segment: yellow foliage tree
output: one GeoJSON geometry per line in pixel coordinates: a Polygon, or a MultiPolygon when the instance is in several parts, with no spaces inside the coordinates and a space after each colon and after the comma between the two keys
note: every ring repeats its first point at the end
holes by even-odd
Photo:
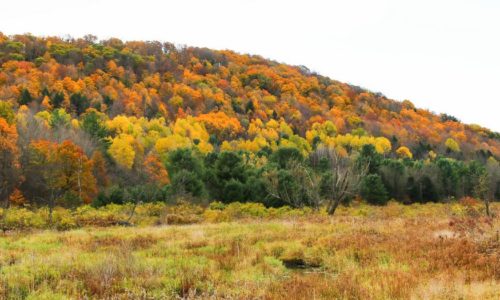
{"type": "Polygon", "coordinates": [[[405,147],[406,146],[401,146],[396,150],[396,154],[400,157],[403,158],[407,158],[412,159],[413,157],[413,155],[409,148],[405,147]]]}
{"type": "Polygon", "coordinates": [[[131,169],[134,163],[136,152],[133,147],[134,139],[131,135],[125,134],[120,134],[112,140],[112,142],[109,148],[108,152],[118,165],[127,169],[131,169]]]}
{"type": "Polygon", "coordinates": [[[460,148],[459,144],[453,139],[452,138],[448,138],[445,142],[445,147],[446,145],[447,150],[457,153],[461,151],[460,148]]]}

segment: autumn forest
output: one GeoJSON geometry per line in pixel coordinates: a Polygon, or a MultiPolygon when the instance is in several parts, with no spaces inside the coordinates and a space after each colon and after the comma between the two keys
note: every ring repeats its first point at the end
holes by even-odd
{"type": "Polygon", "coordinates": [[[204,204],[215,200],[224,202],[259,202],[268,207],[328,207],[333,214],[337,206],[358,199],[381,206],[391,198],[404,204],[447,201],[467,197],[492,200],[500,199],[500,134],[477,125],[465,125],[452,116],[417,108],[409,101],[398,102],[362,88],[333,80],[310,71],[306,67],[285,65],[256,56],[149,41],[98,40],[90,35],[78,39],[21,35],[8,36],[0,34],[0,198],[5,206],[49,206],[76,207],[83,204],[98,206],[114,203],[165,201],[173,203],[180,200],[204,204]]]}

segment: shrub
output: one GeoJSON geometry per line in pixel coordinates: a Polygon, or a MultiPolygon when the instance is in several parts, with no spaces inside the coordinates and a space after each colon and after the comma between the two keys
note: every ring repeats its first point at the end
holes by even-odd
{"type": "Polygon", "coordinates": [[[29,210],[25,208],[18,208],[14,207],[7,210],[9,211],[1,210],[1,218],[3,221],[3,228],[7,230],[25,229],[36,228],[43,228],[47,226],[47,222],[48,218],[44,217],[44,214],[37,213],[33,211],[29,210]]]}
{"type": "Polygon", "coordinates": [[[202,215],[204,211],[202,207],[185,202],[181,202],[174,206],[168,206],[163,209],[160,215],[158,222],[160,224],[192,224],[201,222],[203,219],[202,215]]]}
{"type": "Polygon", "coordinates": [[[285,206],[277,208],[266,208],[262,203],[244,203],[234,202],[226,205],[220,202],[212,202],[207,210],[205,210],[203,214],[205,221],[214,223],[221,222],[227,222],[242,219],[252,218],[265,219],[295,217],[306,216],[313,214],[313,210],[310,208],[295,209],[288,206],[285,206]]]}
{"type": "Polygon", "coordinates": [[[464,210],[466,215],[472,217],[477,217],[481,215],[480,209],[481,209],[480,205],[480,201],[474,198],[470,197],[464,197],[459,200],[459,204],[463,207],[464,210]]]}

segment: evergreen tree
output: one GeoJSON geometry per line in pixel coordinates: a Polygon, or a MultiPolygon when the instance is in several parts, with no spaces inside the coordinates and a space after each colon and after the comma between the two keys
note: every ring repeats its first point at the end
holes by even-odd
{"type": "Polygon", "coordinates": [[[361,189],[361,195],[368,203],[378,205],[385,205],[389,200],[387,192],[385,187],[379,175],[375,174],[369,174],[362,180],[361,189]]]}

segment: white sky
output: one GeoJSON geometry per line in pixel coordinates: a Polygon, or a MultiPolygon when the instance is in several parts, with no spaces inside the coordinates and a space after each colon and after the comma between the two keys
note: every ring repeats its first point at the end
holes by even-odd
{"type": "Polygon", "coordinates": [[[37,35],[70,35],[77,38],[90,33],[102,38],[116,37],[126,40],[155,40],[255,54],[293,65],[303,65],[323,75],[380,92],[391,98],[399,100],[409,99],[419,107],[450,114],[467,123],[476,123],[500,132],[500,18],[500,0],[317,0],[286,1],[258,0],[190,0],[186,1],[120,0],[82,0],[78,1],[60,0],[10,0],[2,2],[0,14],[0,30],[6,34],[29,33],[37,35]]]}

